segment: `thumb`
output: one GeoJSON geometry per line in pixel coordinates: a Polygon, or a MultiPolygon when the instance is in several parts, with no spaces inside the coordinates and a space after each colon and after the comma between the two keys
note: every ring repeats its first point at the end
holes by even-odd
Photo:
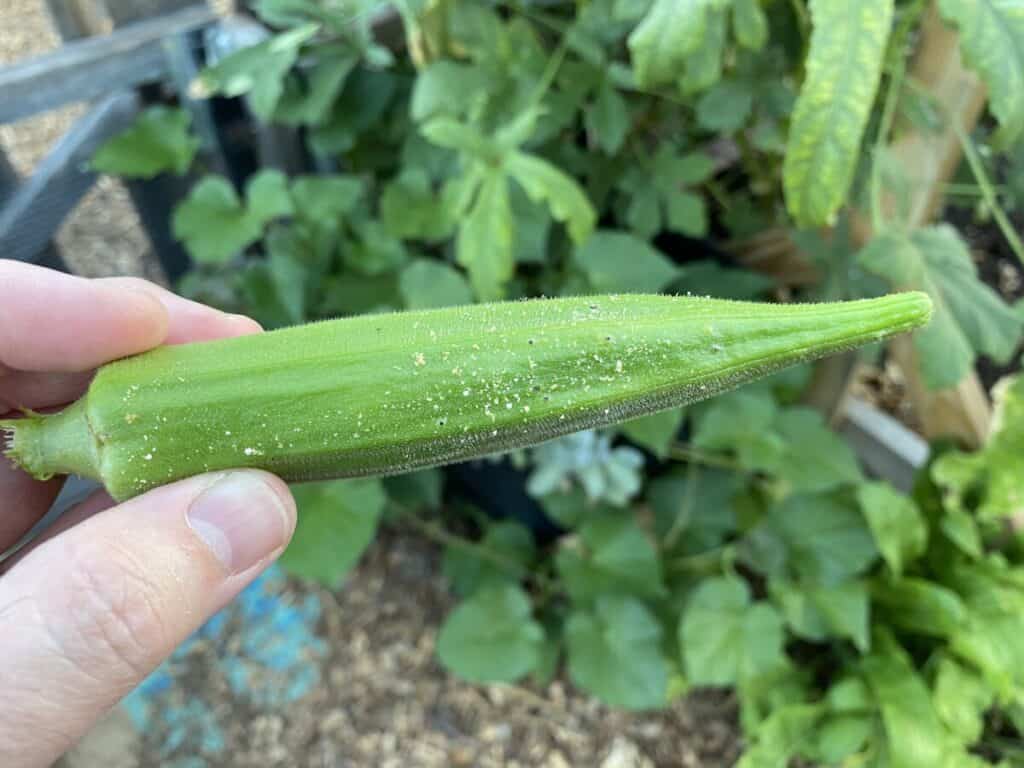
{"type": "Polygon", "coordinates": [[[0,578],[0,690],[6,703],[0,723],[0,766],[47,766],[83,735],[90,725],[139,683],[193,631],[248,584],[283,550],[295,527],[295,506],[285,484],[273,476],[259,471],[238,471],[197,477],[157,489],[91,517],[39,545],[0,578]]]}

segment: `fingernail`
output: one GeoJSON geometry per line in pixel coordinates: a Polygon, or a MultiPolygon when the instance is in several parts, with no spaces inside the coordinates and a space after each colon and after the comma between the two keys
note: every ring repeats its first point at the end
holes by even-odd
{"type": "Polygon", "coordinates": [[[194,500],[187,513],[187,521],[192,529],[221,562],[229,573],[239,573],[253,566],[283,545],[290,529],[290,518],[278,494],[257,474],[249,472],[235,472],[223,476],[194,500]]]}

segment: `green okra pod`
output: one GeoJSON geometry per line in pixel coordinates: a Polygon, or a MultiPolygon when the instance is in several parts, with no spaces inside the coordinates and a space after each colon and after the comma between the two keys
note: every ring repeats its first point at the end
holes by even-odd
{"type": "Polygon", "coordinates": [[[531,445],[577,430],[603,426],[708,397],[784,367],[879,340],[926,323],[932,306],[925,293],[907,292],[870,300],[833,304],[771,305],[688,297],[629,295],[535,300],[349,318],[294,327],[252,336],[162,348],[101,367],[84,396],[60,413],[0,421],[8,436],[7,455],[38,479],[70,472],[100,480],[116,499],[123,500],[161,484],[203,472],[241,467],[263,468],[291,481],[397,473],[531,445]]]}

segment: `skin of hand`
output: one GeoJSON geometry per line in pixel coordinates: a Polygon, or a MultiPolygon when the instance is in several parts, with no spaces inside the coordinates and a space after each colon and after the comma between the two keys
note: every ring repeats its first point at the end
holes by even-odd
{"type": "MultiPolygon", "coordinates": [[[[199,626],[234,597],[282,552],[295,528],[295,504],[285,483],[260,471],[239,470],[195,477],[156,489],[117,506],[106,493],[97,492],[62,516],[41,538],[0,565],[0,767],[21,768],[50,765],[199,626]]],[[[85,391],[93,370],[104,363],[160,346],[261,332],[256,322],[187,301],[143,280],[124,278],[88,280],[0,259],[0,416],[10,416],[24,409],[54,410],[78,398],[85,391]]],[[[0,554],[12,546],[43,516],[59,492],[63,478],[37,482],[0,455],[0,554]]]]}

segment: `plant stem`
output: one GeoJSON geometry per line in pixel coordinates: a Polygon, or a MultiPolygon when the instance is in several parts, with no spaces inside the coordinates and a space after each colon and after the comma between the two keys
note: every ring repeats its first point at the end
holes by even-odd
{"type": "Polygon", "coordinates": [[[740,472],[747,471],[738,462],[724,455],[707,453],[688,444],[677,443],[670,448],[669,455],[673,460],[690,462],[705,466],[728,469],[740,472]]]}
{"type": "Polygon", "coordinates": [[[991,211],[998,227],[1012,250],[1019,260],[1024,264],[1024,244],[1021,240],[1000,203],[993,184],[986,171],[983,163],[972,140],[954,116],[949,115],[950,123],[953,129],[961,143],[965,157],[980,189],[982,198],[991,211]]]}

